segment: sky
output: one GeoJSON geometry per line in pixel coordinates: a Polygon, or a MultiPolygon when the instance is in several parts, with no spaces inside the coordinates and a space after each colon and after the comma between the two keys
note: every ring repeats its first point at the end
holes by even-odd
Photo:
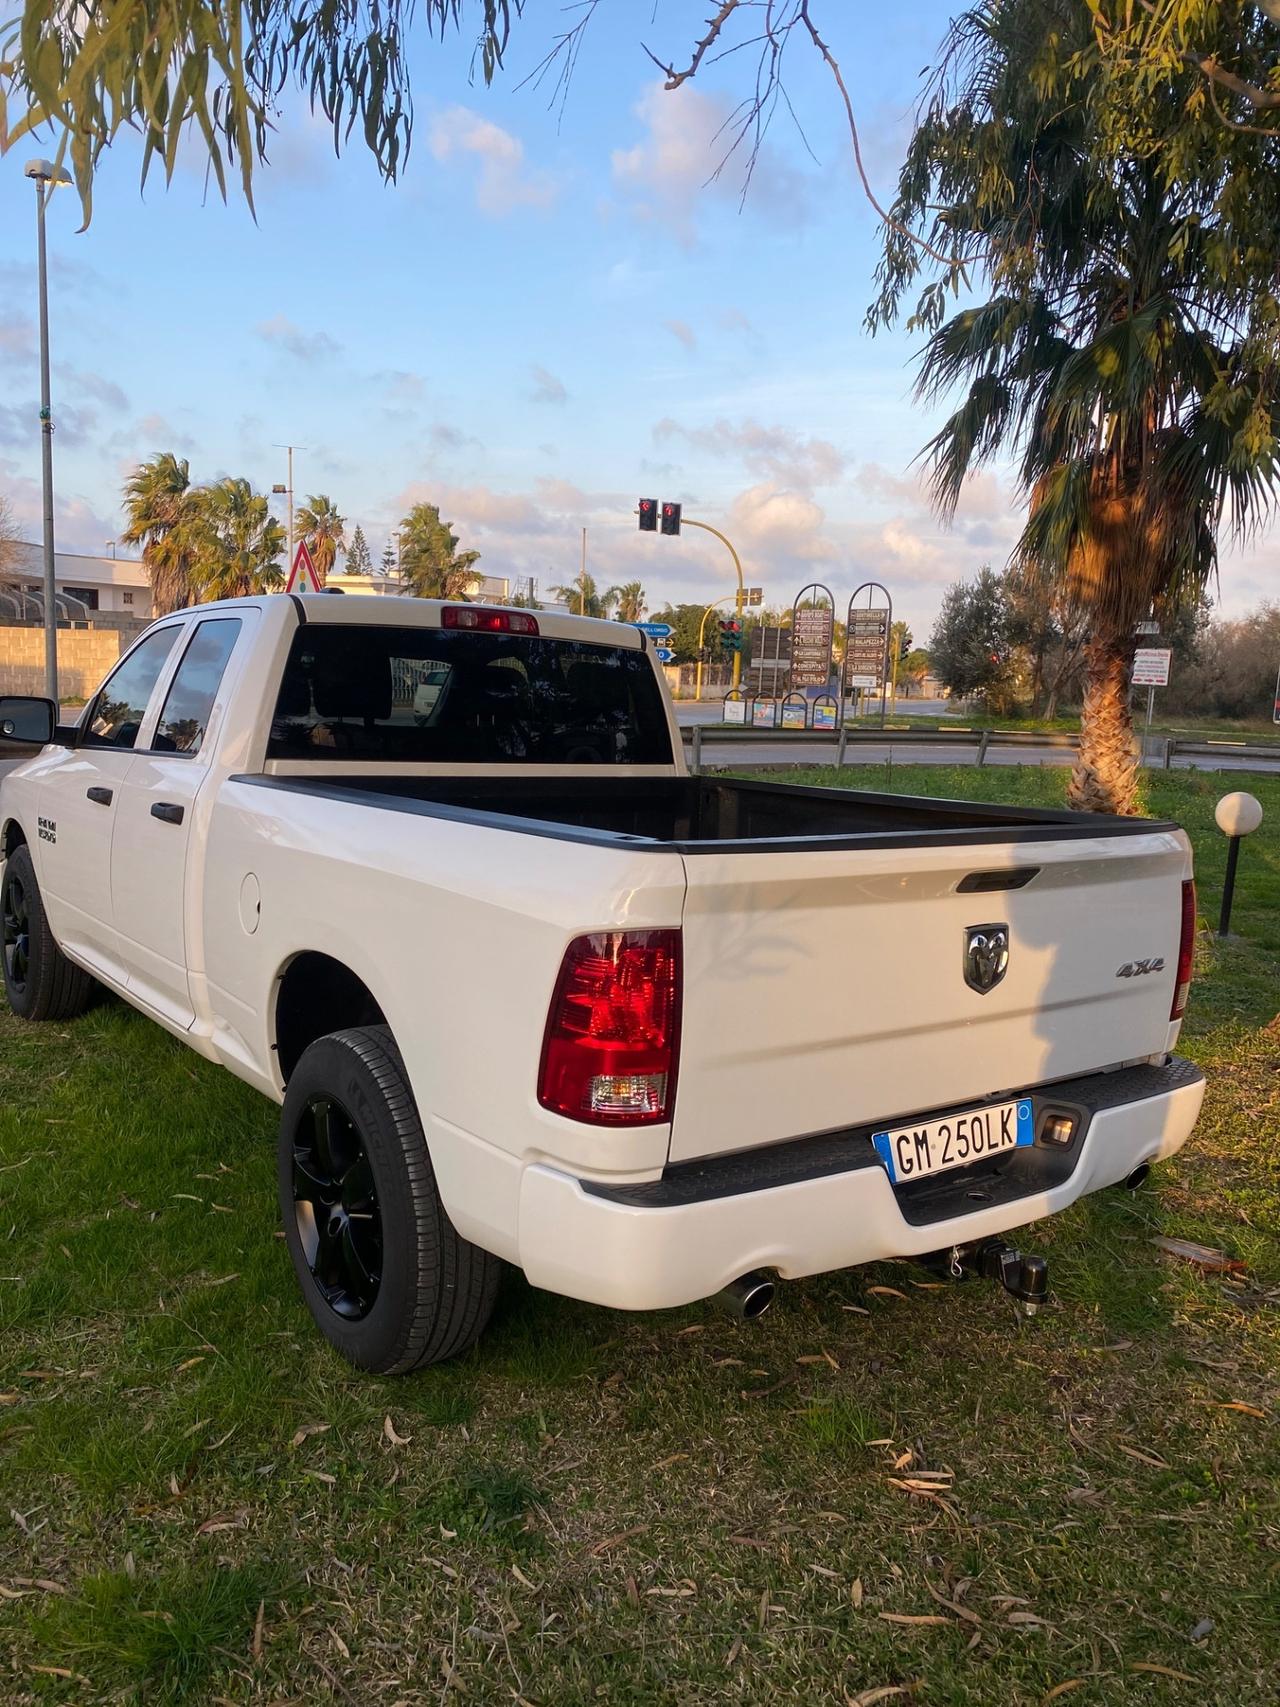
{"type": "MultiPolygon", "coordinates": [[[[410,503],[434,501],[489,574],[536,578],[540,592],[573,579],[586,527],[588,567],[603,587],[639,578],[652,610],[669,601],[711,601],[735,585],[728,555],[714,538],[690,529],[675,539],[637,533],[634,506],[641,495],[673,500],[730,536],[767,603],[785,606],[811,580],[830,586],[841,608],[861,581],[879,579],[922,642],[946,586],[988,562],[1001,567],[1019,528],[1019,499],[1006,469],[983,470],[970,481],[949,529],[932,516],[915,458],[943,417],[911,396],[918,340],[899,330],[868,336],[862,318],[874,291],[878,220],[854,177],[847,127],[830,74],[803,40],[788,48],[787,87],[804,135],[779,111],[745,195],[738,161],[725,165],[723,123],[752,80],[746,55],[732,56],[670,94],[643,49],[685,58],[707,10],[703,0],[603,0],[588,29],[565,100],[527,81],[567,14],[547,0],[529,7],[493,86],[472,75],[470,40],[414,41],[415,133],[399,183],[386,186],[359,142],[335,158],[329,128],[291,100],[257,181],[257,222],[234,193],[225,205],[190,149],[167,189],[158,176],[140,192],[137,142],[128,137],[102,165],[86,232],[74,191],[60,190],[48,205],[57,547],[99,553],[119,532],[121,483],[138,460],[163,449],[189,458],[193,480],[244,474],[262,491],[286,479],[286,442],[295,444],[295,498],[323,492],[365,533],[375,558],[410,503]]],[[[0,158],[0,487],[31,540],[40,527],[34,192],[21,167],[49,143],[0,158]]],[[[873,186],[887,200],[907,140],[920,77],[945,29],[949,7],[934,0],[872,12],[823,0],[818,16],[850,86],[873,186]]],[[[1277,549],[1266,540],[1222,562],[1222,608],[1236,613],[1270,594],[1277,549]]]]}

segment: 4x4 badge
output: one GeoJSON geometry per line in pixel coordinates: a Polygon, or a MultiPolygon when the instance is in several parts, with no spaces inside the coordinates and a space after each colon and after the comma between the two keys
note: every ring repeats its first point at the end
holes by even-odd
{"type": "Polygon", "coordinates": [[[966,983],[978,993],[987,994],[1003,979],[1009,963],[1009,935],[1007,923],[990,923],[967,927],[965,932],[964,975],[966,983]]]}

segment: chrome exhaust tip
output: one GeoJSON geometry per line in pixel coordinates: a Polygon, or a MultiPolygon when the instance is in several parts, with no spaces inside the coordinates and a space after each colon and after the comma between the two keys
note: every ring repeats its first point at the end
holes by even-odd
{"type": "Polygon", "coordinates": [[[1144,1183],[1150,1174],[1151,1168],[1149,1163],[1144,1162],[1138,1165],[1123,1182],[1126,1189],[1132,1192],[1137,1191],[1144,1183]]]}
{"type": "Polygon", "coordinates": [[[775,1281],[763,1271],[755,1271],[737,1278],[715,1296],[714,1301],[729,1314],[741,1320],[755,1320],[764,1315],[772,1304],[775,1293],[775,1281]]]}

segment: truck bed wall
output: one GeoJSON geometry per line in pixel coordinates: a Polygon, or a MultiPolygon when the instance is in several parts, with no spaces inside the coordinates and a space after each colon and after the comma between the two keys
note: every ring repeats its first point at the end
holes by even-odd
{"type": "Polygon", "coordinates": [[[1059,836],[1085,827],[1089,836],[1151,827],[1136,820],[1110,819],[1049,810],[950,802],[714,778],[604,778],[371,776],[353,775],[280,779],[283,787],[368,796],[369,803],[411,810],[416,806],[488,815],[682,847],[741,841],[756,843],[807,838],[899,836],[907,840],[981,837],[1015,840],[1030,834],[1059,836]]]}

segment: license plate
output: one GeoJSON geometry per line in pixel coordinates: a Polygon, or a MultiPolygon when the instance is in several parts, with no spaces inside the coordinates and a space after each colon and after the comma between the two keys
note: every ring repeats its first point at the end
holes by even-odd
{"type": "Polygon", "coordinates": [[[1022,1099],[872,1133],[873,1143],[894,1183],[904,1183],[1033,1144],[1034,1124],[1031,1100],[1022,1099]]]}

